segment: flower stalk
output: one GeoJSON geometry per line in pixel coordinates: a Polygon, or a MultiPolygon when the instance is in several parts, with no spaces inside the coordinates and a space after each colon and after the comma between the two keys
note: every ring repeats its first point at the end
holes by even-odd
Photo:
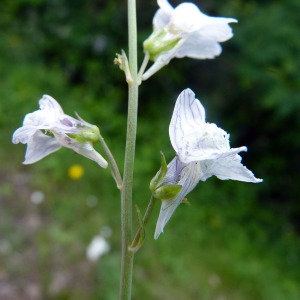
{"type": "Polygon", "coordinates": [[[122,177],[119,170],[118,166],[112,154],[103,137],[101,135],[100,137],[100,141],[101,145],[107,156],[110,163],[112,175],[115,180],[116,184],[118,189],[121,189],[123,184],[122,177]]]}
{"type": "Polygon", "coordinates": [[[132,188],[133,176],[137,123],[138,95],[137,61],[137,36],[136,13],[136,0],[128,0],[128,31],[129,63],[129,67],[132,80],[128,82],[128,108],[127,131],[124,165],[123,185],[121,191],[121,224],[122,246],[121,276],[120,281],[120,289],[119,300],[130,300],[131,298],[132,275],[133,267],[133,259],[134,253],[129,248],[131,243],[132,227],[132,188]]]}

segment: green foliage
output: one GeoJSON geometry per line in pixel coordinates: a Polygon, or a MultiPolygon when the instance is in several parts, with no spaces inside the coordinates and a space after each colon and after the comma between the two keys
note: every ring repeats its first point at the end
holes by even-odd
{"type": "MultiPolygon", "coordinates": [[[[300,246],[299,241],[299,172],[300,46],[298,35],[300,5],[298,0],[278,1],[254,1],[230,0],[226,1],[195,1],[205,13],[237,18],[240,22],[233,26],[234,38],[223,44],[223,54],[215,60],[199,61],[188,59],[174,60],[141,86],[134,189],[134,200],[143,212],[151,195],[148,184],[160,167],[159,151],[163,150],[168,163],[174,155],[168,136],[168,126],[176,97],[184,88],[191,87],[207,109],[207,121],[216,123],[230,133],[232,147],[247,145],[250,152],[244,155],[243,162],[259,177],[264,178],[264,184],[254,185],[210,179],[200,185],[187,197],[192,206],[181,204],[165,229],[165,233],[156,242],[152,239],[158,208],[147,226],[145,243],[136,256],[133,293],[135,299],[298,299],[300,294],[299,283],[300,246]]],[[[0,40],[0,140],[1,144],[0,227],[0,270],[2,283],[16,298],[43,299],[116,299],[118,293],[120,257],[119,217],[120,213],[119,194],[108,171],[100,170],[96,164],[72,153],[71,149],[63,149],[31,166],[21,166],[25,146],[11,144],[11,134],[20,125],[25,114],[38,108],[38,101],[44,92],[57,99],[67,114],[72,115],[75,110],[86,121],[97,125],[121,168],[123,163],[127,101],[125,77],[113,63],[115,53],[127,48],[126,1],[75,1],[5,0],[0,14],[1,35],[0,40]],[[113,234],[109,239],[111,251],[94,264],[85,259],[86,247],[102,226],[111,226],[113,234]],[[68,177],[68,168],[76,163],[85,169],[84,176],[76,182],[68,177]],[[30,201],[31,193],[37,190],[44,192],[45,200],[37,206],[30,201]]],[[[142,59],[142,42],[151,33],[150,24],[157,5],[154,1],[139,1],[140,53],[142,59]]],[[[174,5],[181,1],[170,1],[174,5]]],[[[95,147],[101,152],[100,145],[95,147]]]]}

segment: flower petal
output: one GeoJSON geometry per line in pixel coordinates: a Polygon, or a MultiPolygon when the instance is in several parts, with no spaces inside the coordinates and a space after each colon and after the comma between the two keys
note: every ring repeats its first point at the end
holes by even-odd
{"type": "Polygon", "coordinates": [[[47,126],[49,126],[44,124],[54,123],[52,122],[54,121],[47,122],[46,120],[52,119],[52,116],[48,116],[50,115],[46,112],[41,110],[38,110],[31,113],[26,114],[26,115],[23,122],[23,126],[35,126],[35,127],[40,129],[42,127],[47,126]]]}
{"type": "Polygon", "coordinates": [[[203,160],[216,159],[239,153],[239,152],[243,151],[247,151],[247,147],[232,148],[231,150],[229,143],[229,135],[222,129],[216,126],[215,124],[206,123],[191,130],[185,132],[181,142],[181,147],[177,151],[180,160],[185,163],[188,163],[192,161],[198,161],[203,160]]]}
{"type": "Polygon", "coordinates": [[[64,113],[61,107],[57,101],[52,97],[48,95],[43,95],[43,96],[39,101],[39,105],[41,110],[44,110],[48,112],[55,112],[57,115],[64,114],[64,113]]]}
{"type": "Polygon", "coordinates": [[[175,32],[189,33],[199,29],[203,24],[208,17],[202,13],[201,12],[196,5],[192,3],[188,3],[184,2],[176,7],[173,12],[172,14],[171,23],[171,30],[175,32]]]}
{"type": "Polygon", "coordinates": [[[168,2],[167,0],[159,0],[157,1],[160,8],[161,9],[158,9],[154,16],[153,21],[153,25],[155,29],[156,30],[160,30],[167,26],[170,21],[172,13],[174,9],[173,8],[168,2]]]}
{"type": "Polygon", "coordinates": [[[21,143],[24,144],[28,143],[30,139],[35,133],[35,132],[39,130],[36,126],[24,126],[19,128],[13,133],[12,142],[15,144],[21,143]]]}
{"type": "Polygon", "coordinates": [[[174,56],[178,58],[188,57],[196,59],[212,59],[221,54],[222,50],[221,46],[220,45],[217,41],[204,37],[197,32],[188,36],[181,45],[182,46],[175,48],[176,52],[174,56]]]}
{"type": "Polygon", "coordinates": [[[199,100],[195,99],[195,95],[193,91],[189,89],[185,89],[179,96],[176,102],[172,117],[169,128],[169,133],[172,145],[175,151],[178,152],[181,150],[185,136],[190,133],[197,131],[199,127],[204,126],[205,122],[205,111],[202,105],[199,100]]]}
{"type": "Polygon", "coordinates": [[[198,59],[211,59],[221,54],[222,49],[219,42],[223,42],[229,40],[233,35],[232,28],[227,24],[233,22],[237,22],[237,20],[232,18],[212,17],[208,17],[203,14],[204,17],[201,18],[201,25],[199,28],[199,30],[188,35],[185,35],[184,40],[180,47],[177,48],[176,55],[177,58],[188,57],[198,59]]]}
{"type": "Polygon", "coordinates": [[[204,24],[198,32],[199,35],[210,40],[214,40],[218,42],[222,42],[226,41],[232,37],[233,35],[232,29],[230,25],[227,24],[230,23],[236,23],[237,21],[238,20],[232,18],[212,17],[208,17],[206,24],[204,24]]]}
{"type": "Polygon", "coordinates": [[[72,145],[72,149],[76,151],[78,153],[94,161],[103,168],[107,168],[108,164],[106,160],[94,149],[90,143],[84,143],[76,142],[72,145]]]}
{"type": "Polygon", "coordinates": [[[194,149],[190,149],[190,151],[181,151],[178,155],[180,160],[185,163],[189,163],[193,161],[214,160],[225,158],[229,156],[232,156],[242,151],[247,151],[247,149],[245,146],[237,148],[231,148],[227,150],[222,149],[222,148],[218,149],[216,144],[215,148],[209,148],[194,149]]]}
{"type": "Polygon", "coordinates": [[[210,177],[214,175],[218,177],[219,179],[224,180],[229,180],[227,179],[242,181],[246,182],[257,183],[262,182],[262,180],[255,177],[253,173],[241,164],[241,156],[237,154],[236,154],[222,158],[214,160],[206,160],[200,162],[202,171],[204,175],[201,179],[203,181],[210,177]]]}
{"type": "Polygon", "coordinates": [[[35,111],[26,115],[23,122],[23,126],[36,126],[38,130],[39,129],[48,129],[55,126],[55,124],[60,121],[59,120],[60,116],[64,115],[63,111],[60,106],[56,101],[55,99],[50,96],[46,95],[44,95],[39,101],[40,110],[35,111]]]}
{"type": "Polygon", "coordinates": [[[31,164],[36,162],[40,160],[50,154],[60,149],[61,145],[57,142],[55,138],[47,136],[40,131],[38,130],[33,134],[28,142],[25,156],[25,160],[22,164],[31,164]]]}
{"type": "Polygon", "coordinates": [[[104,168],[107,168],[108,164],[106,160],[97,152],[89,142],[78,142],[64,134],[60,132],[53,132],[53,135],[54,133],[56,139],[60,145],[65,147],[70,148],[74,151],[94,161],[104,168]]]}
{"type": "Polygon", "coordinates": [[[167,0],[157,0],[157,3],[160,8],[169,14],[171,14],[174,9],[173,8],[167,0]]]}
{"type": "Polygon", "coordinates": [[[175,157],[168,166],[168,174],[170,171],[170,179],[174,174],[178,174],[176,182],[172,182],[182,186],[181,191],[174,198],[167,200],[163,200],[162,203],[155,231],[154,237],[156,240],[163,231],[164,227],[171,217],[177,207],[181,204],[183,199],[189,192],[193,190],[203,175],[200,164],[199,162],[193,162],[189,164],[183,164],[175,157]]]}

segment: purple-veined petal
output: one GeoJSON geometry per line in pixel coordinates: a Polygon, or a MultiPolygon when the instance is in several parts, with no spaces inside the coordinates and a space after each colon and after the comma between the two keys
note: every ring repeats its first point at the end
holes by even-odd
{"type": "Polygon", "coordinates": [[[64,115],[63,111],[58,103],[51,96],[45,95],[39,100],[39,102],[40,110],[35,111],[26,115],[23,122],[23,126],[37,126],[38,129],[48,129],[55,126],[56,123],[59,122],[60,115],[64,115]]]}
{"type": "Polygon", "coordinates": [[[60,114],[59,116],[54,110],[49,111],[45,110],[38,110],[31,113],[27,114],[24,119],[23,124],[24,128],[26,126],[36,126],[37,129],[49,129],[53,127],[57,123],[59,119],[60,114]]]}
{"type": "Polygon", "coordinates": [[[158,219],[156,226],[154,238],[157,239],[163,231],[164,227],[169,220],[176,209],[182,202],[183,198],[191,191],[193,190],[203,175],[200,164],[199,162],[193,162],[189,164],[183,164],[175,157],[168,166],[168,170],[166,178],[168,178],[168,174],[170,172],[169,179],[176,174],[176,178],[175,182],[170,182],[167,180],[166,184],[175,184],[183,186],[181,190],[174,198],[167,200],[163,200],[162,203],[158,219]]]}
{"type": "Polygon", "coordinates": [[[187,165],[179,160],[177,156],[175,156],[171,162],[167,165],[167,172],[165,176],[163,181],[163,185],[176,184],[177,184],[180,178],[180,174],[182,171],[187,165]]]}
{"type": "Polygon", "coordinates": [[[200,162],[202,171],[204,175],[201,179],[203,181],[210,177],[214,175],[222,180],[228,180],[228,179],[241,181],[245,182],[258,183],[263,181],[255,177],[253,173],[244,166],[241,162],[241,156],[237,154],[213,160],[205,160],[200,162]]]}
{"type": "Polygon", "coordinates": [[[40,160],[50,154],[60,149],[61,145],[57,142],[55,138],[48,136],[44,134],[40,131],[38,130],[32,135],[30,139],[27,143],[27,148],[25,156],[25,160],[22,164],[31,164],[36,162],[40,160]]]}
{"type": "Polygon", "coordinates": [[[108,165],[107,161],[95,150],[91,144],[91,143],[86,142],[86,143],[82,142],[78,142],[75,140],[62,133],[58,132],[53,132],[55,136],[56,139],[60,145],[65,147],[70,148],[74,151],[94,161],[101,166],[101,167],[106,168],[108,165]]]}
{"type": "Polygon", "coordinates": [[[177,149],[177,153],[181,161],[185,163],[196,161],[211,159],[217,159],[221,157],[224,157],[238,153],[241,151],[246,151],[246,147],[232,148],[231,150],[229,143],[229,135],[222,129],[213,124],[205,123],[200,126],[195,127],[185,131],[180,143],[180,147],[177,149]]]}
{"type": "Polygon", "coordinates": [[[20,143],[24,144],[28,143],[30,139],[35,133],[35,132],[39,130],[36,126],[24,126],[19,128],[13,133],[12,142],[15,144],[20,143]]]}
{"type": "Polygon", "coordinates": [[[194,161],[211,160],[215,160],[228,157],[236,154],[242,151],[247,151],[247,149],[244,145],[243,147],[236,148],[232,148],[225,151],[221,149],[215,148],[211,148],[195,150],[194,151],[186,152],[182,150],[178,155],[180,160],[184,163],[189,163],[194,161]]]}
{"type": "Polygon", "coordinates": [[[64,114],[64,113],[61,107],[57,101],[52,97],[48,95],[43,95],[43,96],[39,101],[39,105],[41,110],[43,110],[53,113],[51,112],[55,112],[57,115],[64,114]]]}
{"type": "Polygon", "coordinates": [[[70,147],[78,153],[94,161],[103,168],[107,168],[108,164],[106,160],[96,151],[90,143],[82,143],[76,142],[70,147]]]}
{"type": "Polygon", "coordinates": [[[72,117],[68,115],[64,114],[62,115],[60,115],[58,122],[53,126],[52,130],[56,132],[71,133],[79,133],[80,131],[80,127],[84,126],[83,122],[72,117]]]}
{"type": "Polygon", "coordinates": [[[195,99],[195,95],[192,90],[186,88],[179,96],[176,102],[172,117],[169,128],[169,133],[171,142],[174,149],[177,153],[182,147],[182,144],[185,138],[186,134],[197,131],[199,127],[204,126],[205,122],[205,111],[202,105],[199,100],[195,99]]]}

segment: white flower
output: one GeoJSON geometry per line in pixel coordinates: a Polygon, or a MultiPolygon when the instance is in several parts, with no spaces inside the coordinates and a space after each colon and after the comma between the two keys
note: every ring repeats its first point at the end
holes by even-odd
{"type": "Polygon", "coordinates": [[[15,144],[20,143],[27,144],[27,147],[24,164],[31,164],[60,149],[62,146],[70,148],[76,152],[98,163],[101,167],[106,168],[108,164],[104,158],[93,148],[93,144],[99,141],[100,133],[98,127],[90,124],[82,120],[83,119],[78,120],[65,114],[60,106],[55,99],[45,94],[39,101],[40,110],[27,114],[24,119],[23,126],[16,130],[13,135],[12,142],[15,144]]]}
{"type": "Polygon", "coordinates": [[[247,182],[256,183],[263,181],[256,178],[251,171],[241,164],[241,157],[237,154],[242,151],[247,151],[247,147],[230,148],[229,141],[229,135],[222,129],[213,124],[205,123],[205,110],[199,100],[195,99],[195,95],[190,89],[186,89],[178,97],[170,124],[169,129],[170,138],[173,148],[178,153],[168,166],[168,170],[162,185],[173,184],[181,185],[182,189],[174,198],[167,200],[163,200],[155,232],[155,240],[163,232],[163,228],[170,218],[175,210],[181,203],[186,195],[195,187],[200,180],[204,181],[208,178],[214,175],[223,180],[229,179],[247,182]]]}
{"type": "Polygon", "coordinates": [[[86,255],[89,261],[96,261],[102,256],[110,251],[110,246],[106,239],[100,235],[98,235],[93,238],[86,251],[86,255]]]}
{"type": "Polygon", "coordinates": [[[238,21],[232,18],[216,17],[211,17],[204,14],[199,10],[197,6],[192,3],[185,2],[181,4],[174,9],[167,0],[157,0],[159,8],[154,17],[153,22],[154,30],[152,34],[144,43],[144,51],[149,54],[151,60],[154,60],[154,64],[144,74],[142,78],[143,80],[147,79],[164,66],[168,64],[171,59],[175,57],[179,58],[186,57],[201,59],[211,59],[221,54],[222,49],[219,42],[223,42],[229,39],[233,36],[232,30],[228,23],[234,23],[238,21]]]}

